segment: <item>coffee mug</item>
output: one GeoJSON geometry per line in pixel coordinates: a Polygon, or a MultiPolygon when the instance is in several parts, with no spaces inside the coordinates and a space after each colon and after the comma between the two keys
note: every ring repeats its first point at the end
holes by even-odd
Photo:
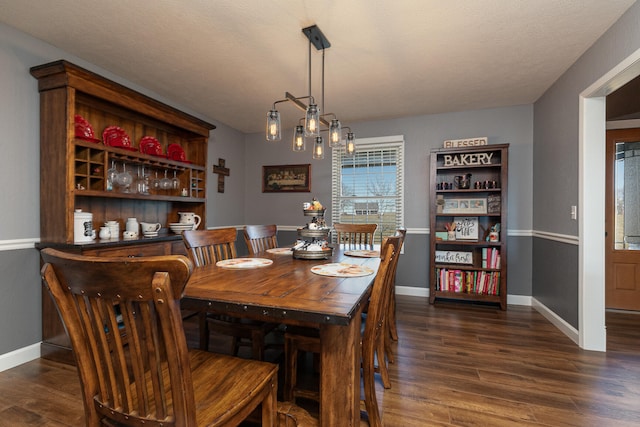
{"type": "Polygon", "coordinates": [[[159,231],[161,227],[161,223],[150,223],[142,222],[140,223],[143,234],[146,233],[151,233],[159,231]]]}

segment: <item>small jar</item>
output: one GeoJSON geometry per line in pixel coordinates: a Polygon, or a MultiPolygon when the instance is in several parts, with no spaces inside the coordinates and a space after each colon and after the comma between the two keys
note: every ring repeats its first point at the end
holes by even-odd
{"type": "Polygon", "coordinates": [[[128,218],[126,222],[125,230],[128,231],[138,234],[139,230],[139,224],[136,218],[128,218]]]}

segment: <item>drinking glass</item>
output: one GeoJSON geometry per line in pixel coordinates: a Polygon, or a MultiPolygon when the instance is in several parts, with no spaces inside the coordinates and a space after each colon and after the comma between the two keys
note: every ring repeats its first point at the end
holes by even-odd
{"type": "Polygon", "coordinates": [[[174,172],[172,182],[172,188],[174,189],[178,189],[180,186],[180,181],[177,177],[176,174],[176,170],[172,171],[174,172]]]}
{"type": "Polygon", "coordinates": [[[116,179],[118,174],[118,170],[115,166],[115,161],[112,160],[111,165],[111,169],[110,167],[107,171],[107,191],[112,191],[117,184],[116,179]]]}
{"type": "Polygon", "coordinates": [[[172,180],[167,176],[168,172],[168,170],[165,170],[164,173],[164,179],[163,177],[160,181],[160,185],[161,189],[166,190],[167,190],[171,189],[172,185],[172,180]]]}
{"type": "Polygon", "coordinates": [[[151,182],[151,188],[157,191],[157,190],[161,189],[161,181],[158,177],[158,172],[156,169],[155,174],[155,176],[151,182]]]}
{"type": "Polygon", "coordinates": [[[133,181],[133,177],[126,169],[126,163],[123,163],[123,172],[118,173],[116,177],[116,182],[122,189],[121,191],[124,193],[129,193],[130,191],[129,187],[130,187],[133,181]]]}

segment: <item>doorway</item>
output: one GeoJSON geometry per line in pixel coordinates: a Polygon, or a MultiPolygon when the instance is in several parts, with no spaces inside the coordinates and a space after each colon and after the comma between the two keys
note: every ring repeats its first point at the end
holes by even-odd
{"type": "Polygon", "coordinates": [[[606,158],[605,223],[605,309],[611,309],[640,311],[640,127],[630,129],[608,130],[606,134],[606,158]]]}
{"type": "Polygon", "coordinates": [[[580,347],[586,350],[606,351],[605,300],[604,210],[605,192],[605,112],[606,96],[634,78],[640,75],[640,48],[603,75],[581,93],[579,97],[579,267],[578,275],[579,289],[578,339],[580,347]]]}

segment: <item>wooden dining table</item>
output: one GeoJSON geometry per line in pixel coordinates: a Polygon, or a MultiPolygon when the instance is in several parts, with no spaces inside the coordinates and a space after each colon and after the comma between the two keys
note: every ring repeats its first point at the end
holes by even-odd
{"type": "Polygon", "coordinates": [[[348,256],[346,248],[336,247],[329,259],[294,259],[290,251],[278,254],[263,252],[256,254],[257,258],[273,260],[272,264],[263,267],[246,269],[223,268],[213,264],[195,269],[186,287],[181,304],[184,309],[199,310],[282,324],[318,327],[320,331],[321,345],[320,411],[319,420],[321,426],[355,426],[360,424],[360,362],[361,314],[371,292],[371,288],[380,262],[379,257],[348,256]],[[360,265],[371,269],[372,273],[365,276],[353,277],[335,277],[320,275],[311,271],[312,267],[329,263],[344,263],[360,265]]]}

